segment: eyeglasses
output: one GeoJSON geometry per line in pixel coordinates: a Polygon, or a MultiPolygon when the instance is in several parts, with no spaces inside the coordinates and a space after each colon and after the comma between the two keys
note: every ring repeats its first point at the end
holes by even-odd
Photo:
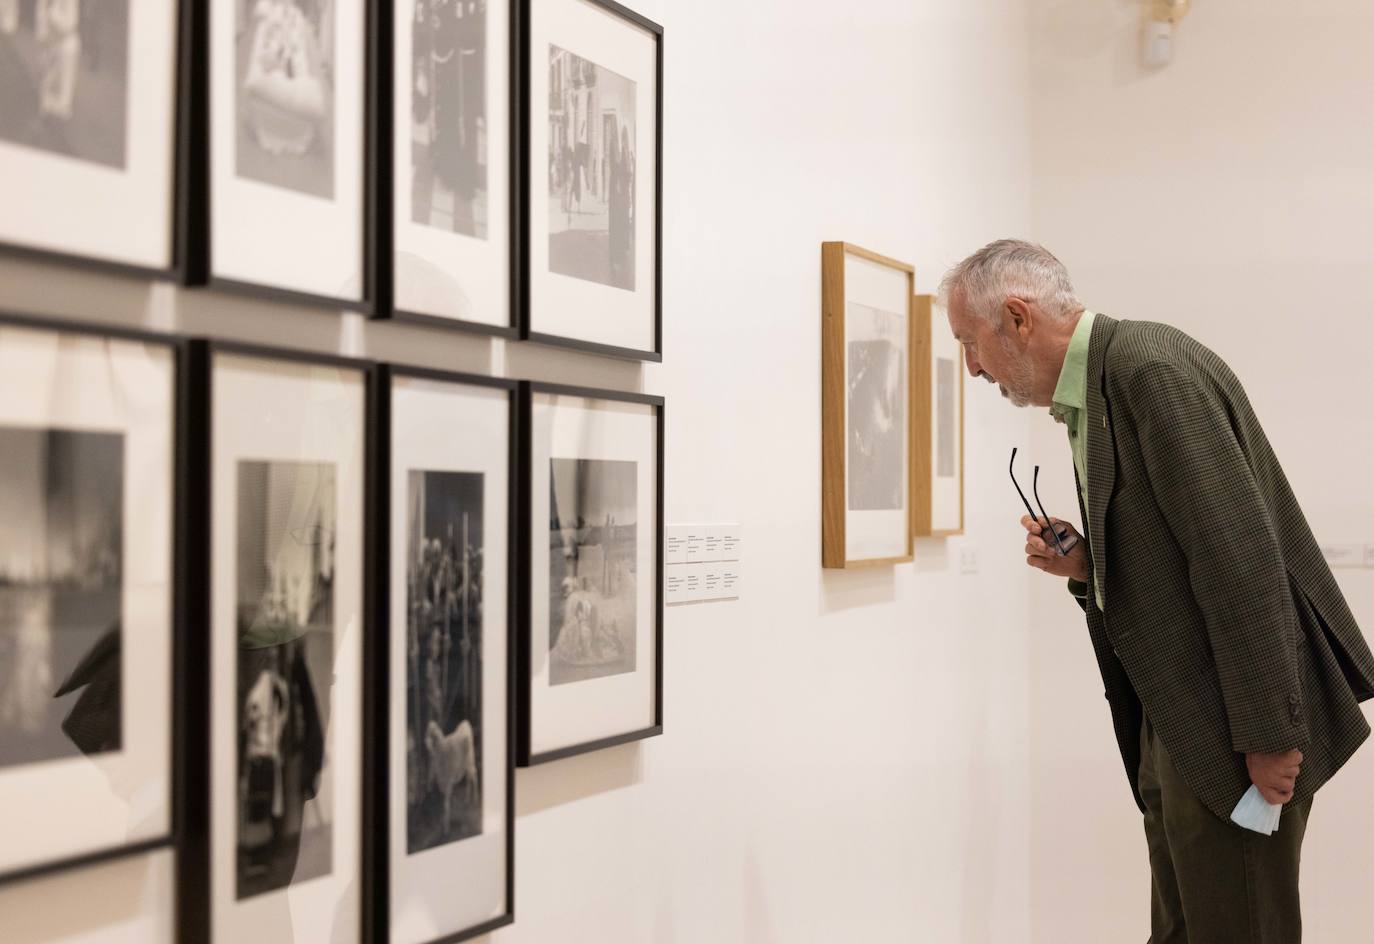
{"type": "Polygon", "coordinates": [[[1033,483],[1033,494],[1040,511],[1039,518],[1035,513],[1016,479],[1014,465],[1018,450],[1014,447],[1011,454],[1009,473],[1015,487],[1030,516],[1038,524],[1042,518],[1045,524],[1040,537],[1045,538],[1046,532],[1051,537],[1061,556],[1067,556],[1070,550],[1076,545],[1077,541],[1067,528],[1061,532],[1053,527],[1038,495],[1038,477],[1040,469],[1039,465],[1034,466],[1033,483]]]}

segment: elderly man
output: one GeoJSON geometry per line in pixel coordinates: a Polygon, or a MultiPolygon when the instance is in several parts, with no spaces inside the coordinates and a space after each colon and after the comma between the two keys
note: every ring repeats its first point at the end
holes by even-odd
{"type": "Polygon", "coordinates": [[[1298,859],[1314,796],[1371,732],[1358,703],[1374,695],[1374,661],[1238,380],[1218,356],[1184,333],[1163,324],[1118,320],[1084,310],[1062,263],[1040,246],[1006,239],[983,248],[947,273],[940,295],[971,374],[996,384],[1013,405],[1046,407],[1069,433],[1086,537],[1068,524],[1023,518],[1028,565],[1065,578],[1082,608],[1105,686],[1122,760],[1143,818],[1152,872],[1151,944],[1296,944],[1301,938],[1298,859]],[[1238,827],[1229,817],[1253,783],[1268,802],[1283,805],[1279,829],[1271,835],[1238,827]]]}

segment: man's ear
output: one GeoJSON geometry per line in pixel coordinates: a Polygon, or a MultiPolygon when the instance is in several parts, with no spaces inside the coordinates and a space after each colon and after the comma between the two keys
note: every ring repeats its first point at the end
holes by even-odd
{"type": "Polygon", "coordinates": [[[1033,314],[1029,303],[1024,299],[1014,296],[1008,296],[1005,301],[1004,306],[1006,317],[1010,319],[1010,329],[1023,337],[1033,328],[1033,314]]]}

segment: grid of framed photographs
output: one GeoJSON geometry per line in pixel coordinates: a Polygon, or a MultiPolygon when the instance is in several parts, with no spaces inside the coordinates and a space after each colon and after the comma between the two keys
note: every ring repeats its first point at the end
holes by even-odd
{"type": "Polygon", "coordinates": [[[173,845],[178,855],[177,922],[183,938],[213,942],[281,936],[422,944],[473,938],[513,921],[514,770],[662,733],[664,404],[660,397],[465,375],[207,340],[184,340],[10,316],[0,318],[1,509],[16,526],[6,530],[0,564],[0,797],[11,797],[1,883],[173,845]]]}
{"type": "MultiPolygon", "coordinates": [[[[515,769],[662,732],[663,401],[653,397],[447,373],[320,354],[0,315],[0,511],[16,525],[0,537],[0,786],[1,884],[168,847],[177,855],[176,926],[185,940],[290,939],[438,944],[474,938],[513,921],[515,769]]],[[[0,168],[2,251],[605,355],[661,361],[662,29],[610,0],[150,0],[0,2],[0,168]]]]}
{"type": "Polygon", "coordinates": [[[661,361],[662,253],[663,29],[613,0],[238,0],[206,5],[190,0],[82,4],[75,0],[12,0],[0,6],[0,201],[9,209],[0,222],[0,250],[164,276],[253,295],[562,346],[606,356],[661,361]]]}

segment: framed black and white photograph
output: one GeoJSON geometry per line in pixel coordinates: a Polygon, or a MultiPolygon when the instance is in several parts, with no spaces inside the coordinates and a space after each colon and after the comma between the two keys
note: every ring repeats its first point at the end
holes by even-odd
{"type": "Polygon", "coordinates": [[[0,207],[0,245],[157,273],[169,273],[176,264],[173,239],[177,165],[178,38],[183,0],[99,0],[0,0],[0,207]]]}
{"type": "Polygon", "coordinates": [[[919,537],[948,537],[964,533],[964,359],[961,345],[954,339],[930,295],[916,295],[913,301],[914,337],[912,381],[915,404],[913,502],[914,534],[919,537]]]}
{"type": "Polygon", "coordinates": [[[173,817],[174,521],[177,351],[170,343],[133,334],[108,335],[42,327],[0,316],[0,559],[0,836],[0,880],[151,848],[171,841],[173,817]]]}
{"type": "Polygon", "coordinates": [[[370,0],[226,0],[209,5],[209,280],[227,287],[243,287],[345,307],[364,308],[367,288],[366,177],[369,140],[367,79],[369,67],[367,28],[371,20],[370,0]]]}
{"type": "Polygon", "coordinates": [[[380,717],[369,743],[375,760],[366,766],[380,775],[369,834],[386,837],[374,859],[375,937],[397,944],[462,941],[510,923],[513,919],[514,747],[512,668],[514,664],[514,423],[517,417],[514,381],[386,366],[376,396],[376,442],[387,444],[373,459],[385,463],[385,489],[373,528],[389,535],[384,594],[374,597],[380,631],[370,650],[370,670],[384,677],[374,681],[373,709],[380,717]],[[462,430],[461,436],[435,436],[435,429],[462,430]]]}
{"type": "Polygon", "coordinates": [[[518,248],[512,184],[516,165],[513,135],[514,51],[518,39],[517,0],[402,0],[382,7],[392,54],[382,93],[390,100],[389,148],[385,145],[383,181],[389,180],[391,252],[377,264],[390,267],[391,302],[378,313],[406,320],[419,320],[491,334],[515,336],[513,259],[518,248]]]}
{"type": "Polygon", "coordinates": [[[287,940],[357,941],[361,934],[362,684],[366,369],[353,362],[216,345],[202,355],[208,418],[208,749],[204,771],[209,829],[207,857],[190,862],[184,895],[208,901],[207,909],[183,911],[183,938],[202,941],[287,940]]]}
{"type": "Polygon", "coordinates": [[[614,356],[661,361],[661,178],[663,28],[611,0],[526,0],[529,23],[525,120],[529,150],[527,189],[527,301],[522,337],[614,356]]]}
{"type": "Polygon", "coordinates": [[[519,751],[521,765],[534,764],[662,733],[663,400],[658,397],[528,383],[524,391],[523,531],[527,542],[525,625],[521,628],[521,700],[525,708],[519,751]]]}
{"type": "Polygon", "coordinates": [[[822,246],[822,310],[823,332],[822,369],[822,565],[835,568],[891,564],[912,559],[914,518],[912,491],[916,468],[912,372],[915,347],[912,311],[913,267],[847,243],[829,242],[822,246]]]}

